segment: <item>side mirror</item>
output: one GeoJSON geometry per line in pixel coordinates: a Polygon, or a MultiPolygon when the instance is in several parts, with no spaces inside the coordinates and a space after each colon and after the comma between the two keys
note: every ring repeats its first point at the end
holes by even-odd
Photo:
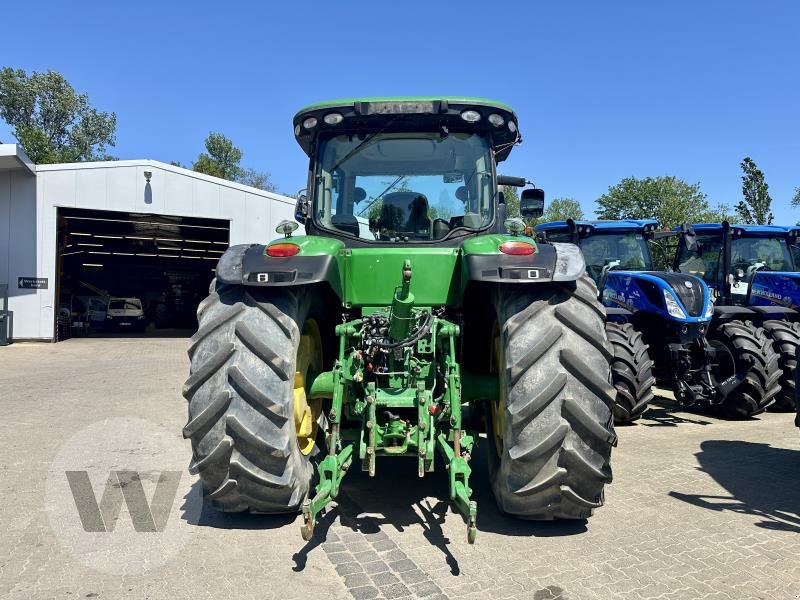
{"type": "Polygon", "coordinates": [[[545,195],[544,190],[536,188],[523,190],[520,199],[520,214],[526,218],[538,218],[542,216],[544,212],[544,203],[545,195]]]}
{"type": "Polygon", "coordinates": [[[295,220],[301,224],[305,224],[308,218],[310,211],[309,202],[306,196],[306,190],[304,189],[298,192],[296,196],[297,200],[295,210],[295,220]]]}

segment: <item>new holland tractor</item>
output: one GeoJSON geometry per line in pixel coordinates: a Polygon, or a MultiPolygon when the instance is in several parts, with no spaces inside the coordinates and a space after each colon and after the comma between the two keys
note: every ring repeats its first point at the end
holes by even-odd
{"type": "MultiPolygon", "coordinates": [[[[524,235],[523,221],[507,218],[498,185],[525,186],[525,179],[497,176],[496,167],[520,140],[516,113],[504,104],[482,99],[421,97],[342,100],[310,105],[295,114],[294,137],[309,158],[308,191],[297,201],[296,220],[305,225],[305,235],[294,235],[298,223],[286,221],[278,226],[279,238],[267,243],[233,246],[220,258],[210,295],[198,306],[199,329],[190,342],[191,371],[183,392],[189,403],[189,420],[183,431],[194,449],[191,470],[199,474],[207,497],[222,511],[303,512],[302,538],[310,540],[319,513],[338,495],[345,474],[357,464],[371,476],[379,475],[385,460],[403,460],[421,477],[433,473],[438,462],[449,483],[449,499],[466,521],[468,542],[475,542],[477,509],[470,482],[471,462],[480,435],[485,434],[492,491],[501,510],[524,519],[584,519],[603,502],[603,485],[611,481],[610,452],[616,442],[612,414],[615,393],[610,372],[612,353],[605,331],[605,314],[576,245],[540,243],[524,235]]],[[[528,188],[521,193],[521,212],[530,218],[542,214],[544,192],[528,188]]]]}
{"type": "Polygon", "coordinates": [[[587,271],[597,285],[608,316],[607,333],[614,350],[613,377],[618,393],[614,411],[616,423],[629,423],[640,417],[653,397],[652,387],[657,380],[672,389],[676,400],[685,405],[712,408],[727,416],[741,416],[742,407],[748,407],[748,389],[728,379],[729,373],[719,371],[721,356],[738,352],[735,340],[709,341],[706,336],[714,311],[714,304],[707,285],[701,278],[687,274],[659,272],[655,271],[649,242],[663,235],[656,220],[623,220],[619,221],[564,221],[541,224],[535,228],[541,238],[553,241],[571,241],[580,245],[587,264],[587,271]]]}
{"type": "MultiPolygon", "coordinates": [[[[702,277],[717,298],[710,338],[735,340],[742,353],[752,361],[755,368],[742,381],[752,389],[751,407],[753,411],[768,407],[780,411],[796,410],[798,395],[795,374],[797,367],[797,348],[800,341],[800,275],[798,266],[800,227],[790,227],[751,225],[732,225],[725,222],[719,224],[699,224],[677,228],[680,238],[674,270],[702,277]]],[[[736,364],[736,355],[728,358],[729,368],[731,359],[736,364]]],[[[743,378],[737,369],[737,378],[743,378]]]]}

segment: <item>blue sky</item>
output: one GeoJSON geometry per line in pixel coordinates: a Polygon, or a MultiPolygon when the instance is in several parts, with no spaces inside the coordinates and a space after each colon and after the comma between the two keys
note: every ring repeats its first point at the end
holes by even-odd
{"type": "MultiPolygon", "coordinates": [[[[473,95],[500,99],[516,108],[524,140],[501,171],[533,179],[552,196],[575,196],[590,215],[597,197],[623,177],[671,174],[702,185],[711,202],[735,203],[741,198],[740,159],[750,154],[767,176],[778,222],[799,220],[800,210],[788,206],[795,187],[800,185],[800,3],[792,1],[646,2],[372,2],[169,2],[37,3],[35,15],[25,3],[13,2],[2,9],[0,66],[60,71],[99,108],[118,114],[116,156],[192,163],[210,129],[226,133],[244,152],[243,164],[270,172],[280,190],[291,193],[304,186],[307,160],[292,136],[291,117],[299,107],[315,101],[340,97],[374,95],[473,95]]],[[[0,124],[0,140],[11,141],[8,129],[0,124]]]]}

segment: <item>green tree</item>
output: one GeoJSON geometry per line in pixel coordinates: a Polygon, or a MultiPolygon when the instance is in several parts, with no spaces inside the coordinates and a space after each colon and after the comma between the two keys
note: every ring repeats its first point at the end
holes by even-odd
{"type": "Polygon", "coordinates": [[[706,194],[701,191],[699,183],[691,184],[673,176],[660,176],[640,179],[633,177],[624,178],[618,184],[609,187],[608,191],[597,200],[598,208],[597,212],[598,218],[610,220],[629,219],[657,219],[661,227],[668,228],[685,223],[708,222],[718,222],[730,214],[730,207],[720,203],[715,208],[710,207],[706,194]]]}
{"type": "Polygon", "coordinates": [[[796,187],[794,195],[791,201],[792,206],[799,207],[800,207],[800,187],[796,187]]]}
{"type": "Polygon", "coordinates": [[[205,141],[206,153],[200,153],[192,167],[194,171],[229,180],[236,181],[244,172],[240,165],[242,157],[242,151],[234,145],[232,141],[220,132],[210,132],[205,141]]]}
{"type": "Polygon", "coordinates": [[[270,173],[261,171],[251,168],[242,169],[241,175],[236,179],[239,183],[270,192],[277,192],[277,186],[272,182],[270,173]]]}
{"type": "Polygon", "coordinates": [[[580,220],[585,218],[583,211],[579,202],[573,198],[569,197],[558,197],[546,204],[543,216],[539,222],[562,221],[566,221],[567,219],[580,220]]]}
{"type": "Polygon", "coordinates": [[[765,180],[763,172],[759,169],[754,161],[749,157],[745,157],[740,164],[743,171],[742,182],[742,191],[744,199],[737,204],[736,211],[740,221],[744,224],[773,224],[773,215],[771,208],[772,199],[769,194],[768,185],[765,180]]]}
{"type": "Polygon", "coordinates": [[[520,217],[520,199],[516,188],[512,186],[503,186],[502,190],[506,208],[506,213],[508,218],[520,217]]]}
{"type": "MultiPolygon", "coordinates": [[[[243,152],[228,138],[224,134],[216,132],[210,132],[204,143],[207,151],[199,154],[197,159],[191,167],[194,171],[225,179],[270,192],[277,192],[277,188],[271,180],[270,173],[251,168],[245,168],[241,166],[243,152]]],[[[172,162],[177,166],[182,166],[179,162],[172,162]]]]}
{"type": "Polygon", "coordinates": [[[114,113],[101,112],[91,106],[87,94],[77,93],[70,83],[58,71],[34,72],[29,76],[23,69],[0,68],[0,116],[12,129],[12,133],[33,163],[41,164],[112,159],[105,153],[106,147],[115,145],[116,117],[114,113]]]}

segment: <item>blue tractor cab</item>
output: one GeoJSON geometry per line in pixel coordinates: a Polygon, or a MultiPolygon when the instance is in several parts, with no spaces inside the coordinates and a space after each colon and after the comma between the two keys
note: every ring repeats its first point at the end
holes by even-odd
{"type": "MultiPolygon", "coordinates": [[[[749,327],[756,338],[763,336],[769,340],[776,354],[780,375],[777,387],[770,379],[753,383],[769,394],[774,391],[775,403],[771,406],[777,410],[792,411],[797,409],[798,395],[795,374],[797,363],[797,348],[800,343],[800,275],[798,261],[800,257],[800,226],[748,225],[732,225],[724,222],[686,225],[674,229],[681,235],[674,266],[675,270],[700,276],[711,289],[716,301],[714,313],[714,329],[718,330],[727,324],[734,323],[733,327],[749,327]]],[[[753,359],[763,363],[768,358],[756,355],[753,359]]]]}
{"type": "Polygon", "coordinates": [[[657,220],[644,220],[592,221],[557,221],[536,226],[536,234],[551,241],[564,241],[578,244],[583,252],[588,273],[596,283],[608,317],[607,332],[615,353],[613,373],[618,394],[615,416],[618,423],[632,421],[640,416],[652,398],[652,385],[658,380],[673,390],[676,399],[683,404],[711,407],[728,416],[744,416],[739,406],[750,404],[741,398],[743,391],[728,349],[709,342],[707,334],[715,310],[711,290],[703,278],[690,273],[661,272],[654,269],[650,243],[677,233],[658,231],[657,220]]]}

